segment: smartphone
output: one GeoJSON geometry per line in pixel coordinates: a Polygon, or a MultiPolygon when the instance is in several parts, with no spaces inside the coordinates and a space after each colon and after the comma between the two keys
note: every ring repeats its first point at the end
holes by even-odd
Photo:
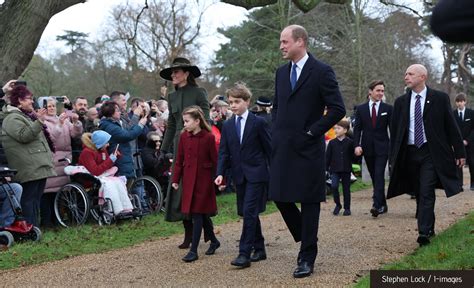
{"type": "Polygon", "coordinates": [[[223,95],[220,95],[220,97],[219,95],[217,99],[220,100],[224,101],[225,99],[223,95]]]}
{"type": "Polygon", "coordinates": [[[116,146],[113,154],[115,154],[116,155],[118,151],[119,145],[118,143],[117,146],[116,146]]]}
{"type": "Polygon", "coordinates": [[[64,104],[63,102],[59,102],[59,100],[56,104],[57,116],[58,114],[58,116],[62,114],[64,110],[64,104]]]}
{"type": "Polygon", "coordinates": [[[64,103],[64,99],[65,100],[63,96],[56,96],[55,98],[57,102],[64,103]]]}
{"type": "Polygon", "coordinates": [[[48,103],[47,99],[43,99],[42,105],[42,109],[43,108],[47,109],[47,101],[48,103]]]}
{"type": "Polygon", "coordinates": [[[19,80],[15,81],[15,86],[21,86],[19,85],[27,86],[27,82],[23,80],[19,80]]]}

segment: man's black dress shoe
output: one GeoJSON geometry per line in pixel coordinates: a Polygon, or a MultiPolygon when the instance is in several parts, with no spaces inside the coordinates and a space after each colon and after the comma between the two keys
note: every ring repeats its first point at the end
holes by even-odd
{"type": "Polygon", "coordinates": [[[182,258],[183,261],[186,262],[192,262],[198,259],[198,254],[194,252],[190,251],[189,251],[187,255],[182,258]]]}
{"type": "Polygon", "coordinates": [[[423,246],[430,244],[429,236],[425,235],[419,235],[417,239],[417,243],[418,242],[420,247],[423,246]]]}
{"type": "Polygon", "coordinates": [[[309,264],[309,263],[305,261],[301,261],[293,273],[294,278],[302,278],[310,276],[313,272],[313,266],[309,264]]]}
{"type": "Polygon", "coordinates": [[[262,250],[258,250],[260,251],[256,251],[251,255],[250,260],[252,262],[257,262],[262,260],[266,260],[267,259],[266,252],[262,250]]]}
{"type": "Polygon", "coordinates": [[[339,214],[342,207],[338,205],[336,205],[333,211],[333,215],[337,215],[339,214]]]}
{"type": "Polygon", "coordinates": [[[211,255],[215,254],[215,252],[220,246],[220,242],[218,241],[214,243],[211,243],[208,249],[205,253],[205,255],[211,255]]]}
{"type": "Polygon", "coordinates": [[[239,255],[238,257],[234,259],[231,263],[231,265],[243,268],[250,267],[251,264],[250,259],[243,255],[239,255]]]}
{"type": "Polygon", "coordinates": [[[382,214],[384,214],[388,212],[388,206],[384,205],[386,206],[382,206],[381,210],[382,208],[382,214]]]}
{"type": "Polygon", "coordinates": [[[373,206],[370,210],[370,214],[371,213],[373,217],[377,217],[379,215],[384,213],[383,210],[383,208],[380,208],[378,209],[374,207],[373,206]]]}

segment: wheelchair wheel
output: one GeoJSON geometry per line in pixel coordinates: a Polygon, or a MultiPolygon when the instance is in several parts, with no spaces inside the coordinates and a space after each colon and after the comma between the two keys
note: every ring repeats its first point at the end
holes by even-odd
{"type": "Polygon", "coordinates": [[[56,217],[58,221],[61,225],[65,227],[76,226],[84,224],[88,218],[90,206],[88,196],[84,188],[80,184],[74,183],[70,183],[63,186],[56,196],[54,204],[54,209],[56,217]]]}
{"type": "Polygon", "coordinates": [[[0,231],[0,245],[4,245],[9,248],[10,247],[12,246],[14,242],[14,238],[12,234],[10,232],[6,231],[0,231]]]}
{"type": "Polygon", "coordinates": [[[142,207],[149,209],[151,213],[159,213],[163,206],[163,195],[161,187],[157,180],[152,177],[148,176],[143,176],[136,179],[133,183],[130,192],[134,194],[141,194],[136,191],[142,191],[144,199],[148,207],[142,207]]]}

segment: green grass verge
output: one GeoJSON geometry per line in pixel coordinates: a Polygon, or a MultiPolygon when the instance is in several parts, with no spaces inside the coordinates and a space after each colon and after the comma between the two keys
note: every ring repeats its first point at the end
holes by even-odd
{"type": "MultiPolygon", "coordinates": [[[[474,212],[471,212],[470,214],[453,225],[432,239],[431,244],[418,249],[413,253],[404,257],[398,262],[386,265],[381,268],[383,270],[457,270],[474,269],[474,212]]],[[[353,287],[358,288],[370,287],[369,275],[360,279],[353,287]]]]}
{"type": "MultiPolygon", "coordinates": [[[[182,222],[165,222],[162,214],[145,216],[141,221],[124,221],[120,223],[102,227],[94,224],[87,224],[79,227],[50,229],[43,232],[43,240],[38,243],[30,242],[18,243],[9,249],[0,253],[0,270],[8,269],[62,259],[84,254],[97,253],[130,246],[147,241],[154,240],[176,234],[183,233],[182,222]]],[[[219,214],[213,218],[214,225],[219,225],[238,220],[236,209],[236,197],[234,193],[217,196],[217,206],[219,210],[219,214]]],[[[368,188],[370,185],[358,181],[351,185],[352,192],[368,188]]],[[[275,204],[270,201],[264,214],[269,214],[277,211],[275,204]]]]}

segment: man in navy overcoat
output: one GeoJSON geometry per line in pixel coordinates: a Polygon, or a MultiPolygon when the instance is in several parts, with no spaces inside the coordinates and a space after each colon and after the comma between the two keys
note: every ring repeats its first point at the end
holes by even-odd
{"type": "Polygon", "coordinates": [[[292,25],[285,28],[280,34],[280,48],[284,58],[291,61],[277,69],[275,85],[274,107],[272,113],[272,153],[269,195],[270,199],[274,200],[295,241],[301,243],[296,269],[292,275],[296,278],[306,277],[312,274],[317,252],[317,237],[320,209],[320,202],[325,201],[325,144],[324,133],[345,116],[345,107],[339,89],[335,74],[330,66],[315,59],[311,54],[307,53],[308,35],[305,29],[298,25],[292,25]],[[301,203],[301,212],[297,207],[295,203],[301,203]],[[326,107],[328,113],[322,115],[326,107]]]}

